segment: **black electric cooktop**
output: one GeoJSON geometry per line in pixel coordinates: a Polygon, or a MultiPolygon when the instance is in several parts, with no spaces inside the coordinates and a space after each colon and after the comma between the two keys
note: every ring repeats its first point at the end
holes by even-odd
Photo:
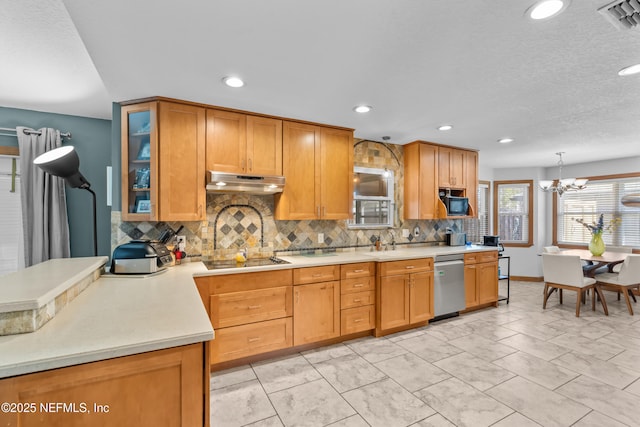
{"type": "Polygon", "coordinates": [[[290,264],[289,262],[276,257],[271,257],[269,258],[260,258],[248,259],[243,263],[238,263],[234,260],[216,261],[202,261],[206,268],[210,270],[218,269],[233,268],[253,267],[258,266],[264,266],[280,264],[290,264]]]}

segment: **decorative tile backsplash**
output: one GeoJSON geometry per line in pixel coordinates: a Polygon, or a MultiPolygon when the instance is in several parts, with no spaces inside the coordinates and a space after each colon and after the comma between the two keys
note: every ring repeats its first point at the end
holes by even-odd
{"type": "Polygon", "coordinates": [[[291,251],[322,248],[366,247],[372,245],[378,235],[383,243],[390,244],[394,239],[397,244],[421,243],[440,244],[444,242],[447,229],[457,232],[463,231],[463,226],[473,220],[441,220],[423,221],[402,219],[403,184],[402,147],[369,141],[358,141],[354,147],[354,163],[358,166],[386,168],[394,172],[396,191],[396,219],[394,229],[349,229],[346,221],[311,220],[303,221],[275,221],[274,216],[274,196],[269,195],[261,196],[237,194],[207,194],[207,220],[200,222],[122,222],[120,212],[112,211],[112,250],[118,245],[133,239],[157,239],[167,227],[177,230],[180,226],[184,226],[180,234],[186,236],[187,242],[185,252],[191,257],[224,259],[231,258],[240,249],[247,248],[250,257],[270,256],[276,251],[291,251]],[[324,243],[318,243],[318,233],[324,233],[324,243]],[[409,237],[402,237],[402,228],[410,231],[409,237]],[[418,236],[413,234],[417,226],[418,236]]]}

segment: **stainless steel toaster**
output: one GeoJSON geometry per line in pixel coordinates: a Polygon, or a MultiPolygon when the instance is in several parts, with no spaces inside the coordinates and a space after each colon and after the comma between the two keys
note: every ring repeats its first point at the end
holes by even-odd
{"type": "Polygon", "coordinates": [[[154,273],[167,267],[172,261],[172,257],[170,252],[164,244],[147,240],[132,240],[131,242],[118,246],[113,253],[110,272],[116,274],[143,274],[154,273]]]}

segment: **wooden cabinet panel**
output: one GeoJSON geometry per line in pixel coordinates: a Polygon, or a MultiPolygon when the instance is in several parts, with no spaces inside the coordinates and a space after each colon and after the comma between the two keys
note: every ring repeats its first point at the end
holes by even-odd
{"type": "Polygon", "coordinates": [[[275,195],[275,218],[292,220],[315,219],[348,219],[351,215],[353,163],[353,132],[285,121],[283,125],[283,173],[286,179],[284,191],[275,195]]]}
{"type": "Polygon", "coordinates": [[[367,277],[371,276],[375,274],[375,263],[371,262],[366,262],[362,263],[347,264],[341,265],[341,279],[349,279],[354,278],[367,277]]]}
{"type": "Polygon", "coordinates": [[[285,318],[220,329],[215,331],[215,339],[211,341],[211,363],[213,364],[285,348],[292,346],[292,318],[285,318]]]}
{"type": "Polygon", "coordinates": [[[340,265],[332,265],[328,266],[310,267],[294,269],[293,272],[293,281],[295,285],[321,282],[338,280],[340,277],[340,265]]]}
{"type": "Polygon", "coordinates": [[[341,293],[360,292],[360,291],[373,290],[375,289],[375,279],[370,276],[368,277],[357,278],[347,279],[342,279],[341,284],[341,293]]]}
{"type": "Polygon", "coordinates": [[[380,289],[379,291],[380,299],[377,305],[381,308],[378,315],[380,319],[379,324],[379,329],[383,330],[408,325],[410,322],[410,312],[409,279],[407,275],[395,275],[380,278],[380,289]]]}
{"type": "Polygon", "coordinates": [[[405,171],[404,178],[405,197],[404,200],[404,215],[405,219],[434,219],[438,217],[437,205],[438,191],[438,149],[436,146],[419,143],[413,143],[405,146],[404,151],[404,167],[405,171]]]}
{"type": "Polygon", "coordinates": [[[246,147],[248,172],[260,175],[282,175],[282,120],[248,115],[246,119],[247,127],[247,136],[246,147]]]}
{"type": "Polygon", "coordinates": [[[476,285],[477,286],[478,302],[480,304],[492,303],[498,300],[498,271],[497,261],[495,262],[477,264],[476,285]]]}
{"type": "Polygon", "coordinates": [[[316,165],[316,159],[319,155],[319,133],[315,126],[284,121],[283,126],[283,172],[286,182],[284,191],[275,195],[275,219],[288,219],[292,220],[315,219],[319,217],[320,177],[319,165],[316,165]]]}
{"type": "Polygon", "coordinates": [[[394,275],[424,271],[433,269],[433,258],[421,258],[419,259],[415,259],[405,260],[386,262],[379,264],[380,274],[382,276],[394,275]]]}
{"type": "Polygon", "coordinates": [[[341,335],[345,335],[370,330],[375,327],[375,306],[371,305],[361,307],[345,309],[341,311],[341,335]]]}
{"type": "Polygon", "coordinates": [[[439,187],[443,188],[465,188],[466,183],[465,166],[465,151],[444,147],[439,147],[438,150],[438,177],[439,187]]]}
{"type": "Polygon", "coordinates": [[[410,290],[409,294],[410,302],[410,323],[416,323],[429,320],[434,317],[434,311],[433,306],[434,302],[433,291],[433,272],[423,272],[423,273],[410,274],[410,290]]]}
{"type": "Polygon", "coordinates": [[[159,219],[165,221],[197,221],[206,219],[205,166],[204,160],[205,152],[205,109],[176,103],[160,102],[158,106],[159,112],[158,130],[159,144],[159,219]]]}
{"type": "Polygon", "coordinates": [[[465,151],[465,157],[464,162],[466,171],[465,172],[466,179],[465,180],[466,189],[465,194],[469,201],[470,209],[470,215],[477,218],[478,212],[477,196],[478,186],[478,173],[477,169],[478,161],[478,153],[471,151],[465,151]]]}
{"type": "Polygon", "coordinates": [[[341,308],[343,309],[356,307],[366,305],[371,305],[375,303],[375,291],[364,291],[362,292],[357,292],[345,294],[341,295],[341,308]]]}
{"type": "Polygon", "coordinates": [[[464,270],[465,294],[465,306],[467,309],[472,308],[478,305],[478,299],[476,281],[477,283],[476,274],[476,267],[475,263],[470,265],[465,265],[464,270]]]}
{"type": "Polygon", "coordinates": [[[353,132],[334,129],[322,129],[320,133],[321,137],[320,158],[320,196],[321,218],[327,220],[349,219],[351,217],[353,189],[353,132]]]}
{"type": "Polygon", "coordinates": [[[201,343],[117,358],[19,376],[0,380],[0,402],[33,403],[38,404],[38,410],[33,413],[0,413],[0,421],[3,426],[24,426],[72,427],[91,426],[101,427],[114,426],[209,426],[209,421],[205,406],[209,408],[209,369],[203,369],[204,347],[201,343]],[[75,404],[76,411],[65,411],[54,406],[52,412],[39,411],[41,403],[45,405],[60,403],[75,404]],[[101,412],[94,407],[94,403],[102,406],[108,413],[101,412]],[[87,411],[82,411],[81,403],[85,403],[87,411]]]}
{"type": "Polygon", "coordinates": [[[199,287],[206,287],[206,295],[223,294],[223,293],[247,291],[290,285],[293,283],[292,269],[287,269],[283,270],[279,270],[222,275],[196,277],[195,280],[199,287]]]}
{"type": "Polygon", "coordinates": [[[246,162],[246,142],[247,138],[246,134],[247,124],[245,114],[216,110],[212,109],[208,109],[206,113],[206,170],[210,170],[233,173],[240,172],[246,172],[247,167],[246,162]]]}
{"type": "Polygon", "coordinates": [[[473,252],[464,254],[464,265],[471,264],[489,262],[497,261],[498,257],[498,250],[490,250],[492,251],[473,252]]]}
{"type": "Polygon", "coordinates": [[[285,317],[292,315],[292,286],[284,286],[275,288],[243,292],[237,292],[211,296],[211,318],[214,329],[285,317]]]}
{"type": "Polygon", "coordinates": [[[293,340],[294,345],[300,345],[324,340],[340,336],[340,306],[339,281],[334,281],[295,286],[294,289],[294,306],[293,319],[294,323],[293,340]]]}

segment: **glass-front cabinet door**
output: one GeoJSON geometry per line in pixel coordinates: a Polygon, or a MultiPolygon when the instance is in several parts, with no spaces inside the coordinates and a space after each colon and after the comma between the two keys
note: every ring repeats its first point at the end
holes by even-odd
{"type": "Polygon", "coordinates": [[[126,221],[152,221],[157,219],[157,169],[158,165],[157,152],[157,131],[156,127],[157,107],[155,102],[122,106],[121,112],[122,124],[121,150],[122,156],[122,219],[126,221]]]}

